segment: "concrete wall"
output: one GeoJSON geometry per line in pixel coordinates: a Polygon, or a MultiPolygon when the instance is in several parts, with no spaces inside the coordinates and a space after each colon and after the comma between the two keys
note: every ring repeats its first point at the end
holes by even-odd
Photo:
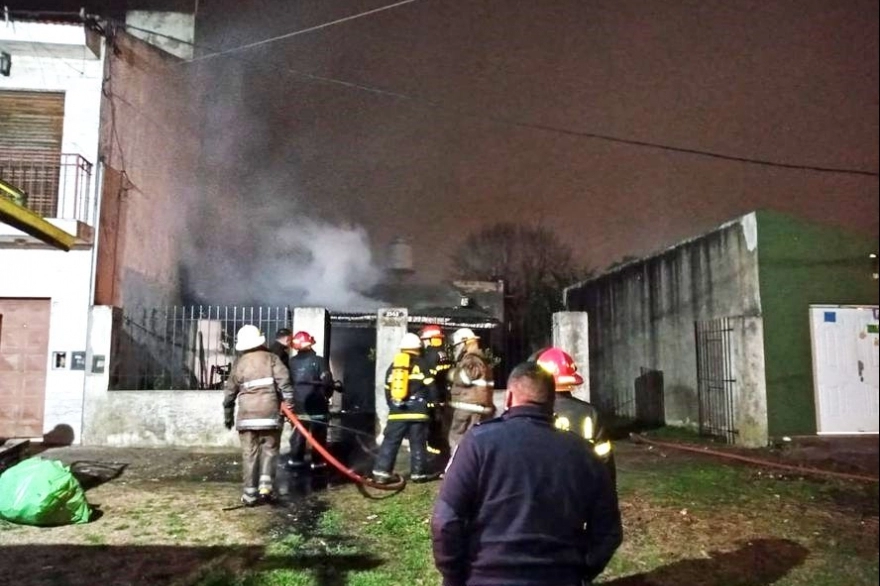
{"type": "Polygon", "coordinates": [[[101,56],[101,43],[95,39],[93,43],[98,55],[87,46],[87,36],[82,25],[17,22],[13,25],[0,27],[0,44],[13,54],[13,63],[10,77],[0,77],[0,90],[48,91],[64,93],[64,113],[61,152],[65,154],[77,154],[93,165],[91,178],[87,188],[77,180],[76,169],[72,166],[63,167],[58,196],[58,210],[52,217],[78,219],[92,226],[95,222],[97,189],[95,176],[98,157],[101,92],[104,65],[101,56]],[[84,190],[77,194],[76,188],[84,190]]]}
{"type": "Polygon", "coordinates": [[[404,308],[384,308],[378,310],[376,331],[375,394],[375,409],[378,429],[377,434],[381,439],[388,414],[388,407],[384,389],[387,369],[391,366],[394,356],[399,350],[399,345],[402,338],[407,332],[408,309],[404,308]]]}
{"type": "Polygon", "coordinates": [[[132,35],[182,59],[191,59],[193,55],[193,48],[195,21],[195,15],[179,12],[133,10],[126,13],[126,25],[155,32],[160,34],[147,33],[141,30],[129,29],[132,35]]]}
{"type": "Polygon", "coordinates": [[[584,379],[584,383],[575,390],[572,394],[585,401],[590,401],[589,350],[589,315],[585,312],[557,312],[552,315],[552,345],[564,350],[572,356],[579,371],[584,379]]]}
{"type": "Polygon", "coordinates": [[[179,390],[159,391],[155,390],[143,391],[108,390],[111,362],[109,358],[114,350],[114,334],[118,332],[123,313],[118,309],[97,305],[91,309],[85,388],[83,406],[83,444],[140,447],[159,446],[179,446],[198,447],[221,446],[235,447],[239,446],[237,433],[223,427],[222,391],[183,391],[179,390]],[[96,358],[106,357],[104,370],[98,373],[91,368],[96,358]]]}
{"type": "Polygon", "coordinates": [[[45,434],[60,426],[69,426],[73,433],[74,442],[79,442],[82,432],[82,411],[84,372],[71,370],[71,352],[86,351],[91,259],[91,248],[74,250],[67,252],[42,247],[21,249],[0,248],[0,297],[23,298],[51,298],[49,340],[43,428],[45,434]],[[51,369],[52,353],[57,351],[67,352],[67,363],[64,369],[51,369]]]}
{"type": "Polygon", "coordinates": [[[764,317],[769,433],[773,436],[815,434],[816,420],[808,310],[810,304],[878,305],[878,284],[872,277],[873,263],[868,254],[876,253],[878,244],[876,239],[770,212],[758,212],[760,246],[759,258],[761,295],[764,317]]]}
{"type": "MultiPolygon", "coordinates": [[[[86,45],[86,36],[82,25],[17,22],[12,26],[0,26],[0,45],[7,47],[15,43],[11,73],[9,77],[0,76],[0,89],[11,90],[63,91],[65,95],[65,106],[62,145],[62,153],[78,153],[93,164],[97,164],[103,62],[86,45]]],[[[94,201],[95,182],[93,177],[90,200],[94,201]]]]}
{"type": "MultiPolygon", "coordinates": [[[[752,363],[760,363],[763,350],[763,329],[757,326],[761,311],[758,282],[757,220],[753,213],[707,234],[678,245],[651,258],[630,263],[602,276],[571,287],[565,293],[567,310],[586,311],[589,315],[590,376],[592,401],[602,409],[623,416],[634,417],[636,412],[634,382],[644,368],[663,372],[665,421],[671,424],[695,425],[698,421],[698,410],[694,321],[725,317],[743,317],[734,336],[737,354],[752,363]]],[[[762,409],[764,388],[757,376],[740,387],[740,411],[749,415],[748,436],[741,439],[744,443],[761,444],[766,436],[766,419],[762,409]]]]}
{"type": "Polygon", "coordinates": [[[115,38],[115,51],[108,51],[105,91],[101,112],[102,126],[100,151],[106,165],[98,243],[99,252],[95,303],[125,307],[174,305],[179,301],[179,271],[181,246],[186,236],[187,204],[193,193],[199,153],[199,114],[193,106],[195,80],[176,58],[140,40],[121,32],[115,38]]]}

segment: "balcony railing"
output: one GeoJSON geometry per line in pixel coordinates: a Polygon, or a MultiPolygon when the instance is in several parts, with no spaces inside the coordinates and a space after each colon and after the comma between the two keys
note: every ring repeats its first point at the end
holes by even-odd
{"type": "Polygon", "coordinates": [[[92,164],[79,154],[55,154],[20,150],[0,149],[0,178],[25,192],[26,196],[25,206],[45,218],[74,219],[89,225],[93,223],[90,192],[92,164]]]}

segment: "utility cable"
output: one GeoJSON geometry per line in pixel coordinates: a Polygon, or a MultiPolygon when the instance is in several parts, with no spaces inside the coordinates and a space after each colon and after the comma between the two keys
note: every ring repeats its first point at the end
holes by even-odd
{"type": "MultiPolygon", "coordinates": [[[[501,125],[553,134],[583,138],[663,151],[717,159],[746,164],[778,168],[834,174],[875,177],[880,177],[880,172],[849,168],[791,163],[762,158],[733,155],[718,152],[622,137],[608,134],[570,129],[551,125],[536,123],[459,108],[422,96],[400,92],[362,83],[300,71],[284,66],[250,59],[234,55],[248,64],[257,65],[267,64],[276,69],[313,82],[341,87],[409,102],[418,107],[426,107],[461,117],[491,122],[501,125]]],[[[207,50],[214,50],[209,47],[166,35],[150,30],[122,24],[126,28],[156,35],[207,50]]],[[[216,55],[229,53],[218,51],[216,55]]]]}
{"type": "Polygon", "coordinates": [[[206,55],[199,56],[189,60],[189,62],[193,62],[205,60],[242,51],[313,32],[358,19],[416,2],[418,0],[403,0],[398,2],[362,12],[344,17],[338,19],[273,37],[227,49],[215,51],[206,55]]]}

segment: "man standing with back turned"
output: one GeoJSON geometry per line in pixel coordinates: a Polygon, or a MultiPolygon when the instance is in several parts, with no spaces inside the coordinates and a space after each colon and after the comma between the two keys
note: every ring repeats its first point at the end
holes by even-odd
{"type": "Polygon", "coordinates": [[[508,379],[507,411],[500,417],[475,426],[463,439],[451,461],[435,505],[431,526],[435,564],[443,577],[443,586],[581,586],[589,583],[603,571],[623,538],[617,497],[607,471],[583,437],[553,428],[554,384],[552,376],[535,363],[517,365],[508,379]]]}

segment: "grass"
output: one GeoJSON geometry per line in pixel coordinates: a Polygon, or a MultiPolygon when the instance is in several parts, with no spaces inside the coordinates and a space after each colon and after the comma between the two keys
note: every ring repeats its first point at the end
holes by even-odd
{"type": "MultiPolygon", "coordinates": [[[[56,573],[69,586],[118,582],[186,586],[440,586],[431,555],[429,520],[438,484],[408,486],[402,493],[383,499],[366,499],[352,486],[329,489],[285,507],[223,510],[236,501],[239,485],[181,481],[108,483],[89,492],[90,498],[102,504],[103,518],[87,525],[52,528],[23,527],[0,521],[0,565],[24,586],[32,576],[48,584],[56,573]]],[[[598,583],[604,586],[865,586],[878,584],[878,486],[814,480],[736,464],[728,465],[700,455],[651,449],[620,442],[617,454],[619,490],[626,540],[598,583]]]]}
{"type": "MultiPolygon", "coordinates": [[[[772,474],[753,468],[724,464],[705,458],[674,455],[664,457],[640,448],[629,447],[627,453],[619,454],[619,491],[626,535],[625,542],[598,583],[608,586],[670,586],[680,584],[695,586],[865,586],[878,584],[877,521],[877,487],[824,482],[772,474]]],[[[408,486],[404,493],[382,500],[365,499],[351,487],[331,491],[321,495],[312,529],[282,526],[263,559],[249,569],[230,576],[217,573],[206,577],[201,586],[348,585],[352,586],[439,585],[441,580],[433,569],[428,522],[437,484],[408,486]]]]}

